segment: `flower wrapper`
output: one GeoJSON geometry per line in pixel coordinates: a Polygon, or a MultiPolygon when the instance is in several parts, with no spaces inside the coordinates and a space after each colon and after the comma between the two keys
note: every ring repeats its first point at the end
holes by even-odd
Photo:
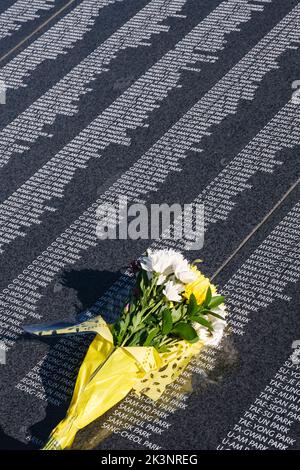
{"type": "Polygon", "coordinates": [[[78,430],[83,428],[101,416],[124,398],[132,389],[138,394],[143,393],[153,400],[158,400],[165,390],[166,386],[174,381],[185,368],[193,355],[198,353],[205,343],[200,341],[194,344],[190,344],[183,340],[178,342],[168,353],[158,353],[154,347],[114,347],[112,335],[109,327],[101,316],[83,323],[70,326],[66,324],[57,328],[52,327],[43,330],[27,326],[26,331],[39,335],[68,334],[95,332],[96,335],[89,348],[79,371],[70,405],[65,418],[54,428],[44,450],[58,450],[70,448],[78,430]]]}

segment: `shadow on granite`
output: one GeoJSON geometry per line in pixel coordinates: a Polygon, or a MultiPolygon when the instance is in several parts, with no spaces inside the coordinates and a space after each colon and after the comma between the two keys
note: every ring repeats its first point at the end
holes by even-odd
{"type": "MultiPolygon", "coordinates": [[[[38,340],[47,344],[49,350],[46,358],[41,366],[40,375],[44,391],[48,405],[46,409],[44,418],[30,427],[30,434],[35,437],[29,445],[37,445],[36,438],[42,442],[46,441],[51,431],[65,415],[71,396],[67,389],[73,391],[78,370],[83,360],[89,345],[95,335],[89,333],[79,335],[45,336],[38,337],[38,340]],[[68,364],[71,360],[72,368],[72,372],[68,378],[68,386],[62,385],[60,392],[68,398],[62,405],[55,404],[53,398],[55,394],[55,388],[56,382],[52,377],[51,369],[53,373],[59,372],[58,354],[60,362],[68,364]],[[76,347],[74,351],[74,339],[76,347]]],[[[58,285],[75,290],[77,295],[77,305],[75,305],[75,316],[73,323],[83,321],[85,315],[85,311],[93,306],[98,299],[103,295],[116,280],[120,276],[120,272],[100,271],[86,269],[82,270],[73,270],[63,273],[58,285]]],[[[32,338],[29,334],[26,338],[32,338]]]]}

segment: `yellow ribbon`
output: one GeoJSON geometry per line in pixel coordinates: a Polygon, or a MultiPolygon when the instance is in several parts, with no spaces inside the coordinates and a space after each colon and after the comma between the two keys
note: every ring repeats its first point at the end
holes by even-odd
{"type": "Polygon", "coordinates": [[[54,329],[41,330],[31,327],[30,332],[40,335],[92,332],[97,333],[89,348],[79,371],[70,405],[65,418],[56,426],[44,448],[46,450],[56,450],[70,448],[78,430],[83,428],[103,414],[119,402],[133,389],[138,394],[142,393],[155,400],[161,396],[167,385],[174,381],[184,369],[193,355],[197,353],[203,346],[203,342],[192,344],[180,340],[169,352],[159,354],[154,347],[114,347],[112,334],[109,327],[101,316],[100,316],[79,325],[67,326],[54,329]]]}

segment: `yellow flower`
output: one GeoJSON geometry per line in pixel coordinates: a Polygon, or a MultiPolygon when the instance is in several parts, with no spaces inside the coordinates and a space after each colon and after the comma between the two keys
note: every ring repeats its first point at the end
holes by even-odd
{"type": "Polygon", "coordinates": [[[211,287],[212,294],[216,292],[216,289],[214,285],[210,284],[210,283],[209,279],[205,277],[202,273],[198,271],[198,276],[196,280],[190,283],[185,286],[185,290],[182,296],[188,300],[193,293],[199,305],[200,305],[204,302],[208,288],[211,287]]]}

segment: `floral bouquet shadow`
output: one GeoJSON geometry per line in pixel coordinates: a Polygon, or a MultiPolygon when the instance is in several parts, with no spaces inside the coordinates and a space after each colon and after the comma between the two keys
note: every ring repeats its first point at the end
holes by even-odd
{"type": "MultiPolygon", "coordinates": [[[[67,335],[59,338],[51,336],[38,336],[39,340],[47,345],[49,349],[46,357],[38,367],[41,384],[47,405],[44,418],[31,426],[30,431],[32,437],[30,445],[35,447],[45,441],[54,425],[65,416],[72,394],[78,372],[89,345],[93,341],[94,334],[88,334],[81,335],[67,335]],[[54,375],[59,378],[54,379],[54,375]]],[[[54,288],[59,289],[63,288],[73,289],[76,293],[74,323],[84,321],[90,309],[94,309],[98,300],[114,283],[120,276],[120,272],[100,271],[88,269],[82,270],[71,270],[64,273],[54,288]]],[[[63,326],[63,322],[56,325],[63,326]]],[[[32,340],[32,336],[25,335],[32,340]]]]}

